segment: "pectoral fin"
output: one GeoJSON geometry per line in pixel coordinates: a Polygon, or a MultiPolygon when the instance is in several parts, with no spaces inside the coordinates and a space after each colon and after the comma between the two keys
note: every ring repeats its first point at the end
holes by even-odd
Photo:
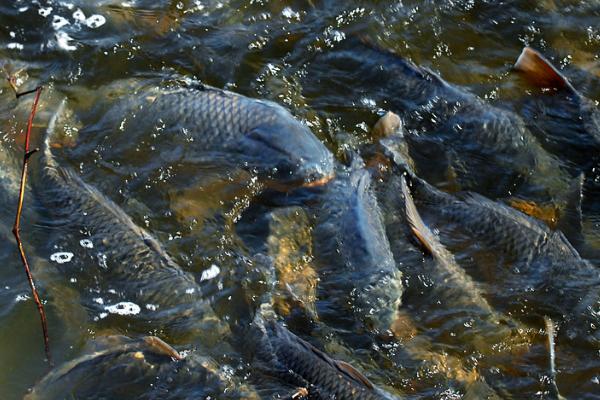
{"type": "Polygon", "coordinates": [[[353,366],[346,362],[338,360],[334,360],[336,367],[343,372],[362,384],[369,389],[373,390],[374,388],[373,384],[360,372],[353,367],[353,366]]]}
{"type": "Polygon", "coordinates": [[[514,69],[522,73],[527,79],[531,83],[539,87],[546,88],[565,89],[575,91],[575,90],[565,76],[560,73],[552,64],[537,51],[529,47],[525,47],[514,65],[514,69]]]}

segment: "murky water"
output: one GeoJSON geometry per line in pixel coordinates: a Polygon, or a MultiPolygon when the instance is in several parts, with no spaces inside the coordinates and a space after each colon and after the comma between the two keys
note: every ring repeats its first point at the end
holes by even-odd
{"type": "MultiPolygon", "coordinates": [[[[69,165],[129,214],[134,222],[151,232],[181,267],[192,273],[215,300],[215,310],[221,319],[237,313],[228,285],[228,271],[235,271],[240,258],[259,252],[271,255],[279,272],[281,294],[289,287],[292,294],[276,299],[276,310],[285,317],[291,330],[335,356],[356,365],[374,382],[394,393],[421,398],[461,398],[467,385],[484,380],[503,398],[549,398],[548,357],[542,325],[537,320],[527,321],[518,340],[499,343],[486,355],[487,334],[474,339],[446,327],[442,316],[428,326],[435,334],[415,336],[426,324],[407,316],[402,330],[406,336],[382,346],[365,347],[363,341],[337,337],[322,327],[307,329],[308,318],[291,313],[299,299],[308,300],[307,314],[314,316],[314,299],[319,296],[314,268],[319,264],[310,239],[314,229],[304,207],[279,208],[286,196],[268,191],[248,172],[226,169],[215,163],[186,164],[184,147],[163,133],[164,125],[142,133],[127,125],[127,118],[110,111],[111,105],[146,81],[194,78],[211,85],[282,104],[307,126],[340,160],[347,161],[347,151],[371,143],[370,129],[391,104],[385,83],[356,89],[338,77],[339,71],[318,67],[320,58],[358,34],[439,74],[447,81],[505,109],[519,112],[523,101],[536,92],[510,69],[525,44],[539,49],[559,67],[581,93],[593,100],[600,98],[600,3],[593,1],[302,1],[216,1],[16,0],[0,4],[0,63],[5,73],[16,75],[20,91],[44,85],[40,108],[34,124],[34,143],[38,143],[50,116],[65,95],[75,115],[71,123],[79,132],[55,150],[61,164],[69,165]]],[[[180,349],[202,348],[198,343],[216,342],[221,334],[190,340],[169,336],[161,326],[145,327],[143,332],[107,305],[104,313],[82,307],[81,298],[88,296],[100,303],[109,300],[94,292],[94,279],[84,282],[56,262],[56,252],[80,253],[91,245],[48,217],[28,190],[22,233],[48,313],[52,353],[57,364],[81,355],[88,339],[109,334],[154,334],[180,349]]],[[[10,231],[15,204],[3,204],[0,213],[0,398],[19,399],[47,372],[38,318],[10,231]]],[[[571,347],[563,351],[560,341],[557,345],[558,386],[564,396],[576,399],[600,398],[599,350],[571,347]]],[[[32,97],[15,100],[9,84],[2,85],[0,138],[10,153],[19,154],[32,97]]],[[[600,203],[597,198],[600,170],[592,167],[586,177],[588,191],[583,201],[584,235],[591,249],[600,247],[600,203]]],[[[458,239],[453,249],[459,263],[481,280],[489,279],[498,265],[493,254],[482,255],[458,239]]],[[[247,371],[238,355],[226,347],[216,361],[244,376],[247,371]]],[[[422,263],[422,253],[409,250],[394,254],[397,264],[422,263]]],[[[431,174],[437,186],[452,187],[452,179],[431,174]]],[[[319,190],[302,194],[305,205],[318,201],[319,190]]],[[[406,302],[402,301],[414,316],[428,311],[406,302]]],[[[101,254],[88,267],[102,266],[101,254]]],[[[32,180],[40,165],[32,159],[32,180]]]]}

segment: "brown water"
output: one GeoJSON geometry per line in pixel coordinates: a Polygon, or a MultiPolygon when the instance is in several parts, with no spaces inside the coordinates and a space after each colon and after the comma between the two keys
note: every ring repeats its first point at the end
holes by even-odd
{"type": "MultiPolygon", "coordinates": [[[[347,98],[343,90],[329,84],[327,72],[317,76],[306,75],[310,61],[353,33],[364,34],[399,54],[440,73],[443,78],[492,102],[511,107],[529,88],[509,71],[524,45],[536,47],[558,64],[584,96],[600,100],[600,3],[595,1],[310,1],[212,1],[77,0],[13,1],[0,4],[0,66],[21,78],[20,90],[45,85],[34,134],[36,138],[64,93],[68,95],[86,132],[75,147],[61,151],[61,162],[70,164],[164,243],[170,253],[188,270],[198,274],[216,262],[227,263],[222,253],[233,246],[219,235],[219,214],[229,221],[237,221],[257,189],[235,174],[222,180],[222,171],[185,169],[170,162],[168,140],[131,143],[114,153],[109,133],[93,129],[114,98],[103,94],[102,90],[112,84],[113,93],[129,94],[129,86],[117,80],[182,75],[250,96],[269,99],[288,107],[339,157],[347,147],[356,148],[370,140],[369,131],[386,106],[372,103],[368,91],[362,98],[347,98]],[[324,98],[337,100],[333,107],[312,106],[324,98]],[[310,94],[305,93],[303,82],[310,82],[310,94]]],[[[0,398],[18,399],[47,371],[38,318],[12,239],[9,234],[14,204],[3,204],[0,250],[0,398]]],[[[52,352],[57,363],[78,355],[84,342],[99,334],[130,332],[126,322],[108,327],[89,319],[77,304],[79,295],[58,272],[43,244],[49,228],[40,226],[39,210],[27,213],[23,231],[41,290],[47,301],[52,352]]],[[[323,339],[323,347],[359,365],[373,381],[400,393],[427,398],[458,398],[460,391],[446,386],[439,373],[411,365],[377,364],[372,357],[336,347],[336,340],[323,339]]],[[[526,355],[509,348],[502,367],[489,367],[487,378],[504,373],[511,378],[500,378],[508,398],[547,398],[547,359],[542,336],[532,334],[538,350],[526,355]]],[[[557,358],[560,390],[569,398],[600,398],[600,370],[570,370],[562,378],[560,372],[576,360],[557,358]]],[[[13,100],[8,85],[3,86],[0,138],[16,152],[15,136],[25,125],[31,99],[13,100]]],[[[593,216],[584,221],[591,242],[599,241],[600,223],[593,216]]],[[[278,263],[286,263],[282,247],[296,251],[292,244],[270,244],[278,263]]],[[[478,360],[453,354],[468,371],[478,360]]],[[[299,286],[313,285],[314,278],[303,268],[305,279],[296,277],[299,286]]],[[[451,360],[438,355],[448,369],[459,370],[451,360]]],[[[595,209],[594,199],[586,199],[588,208],[595,209]]],[[[309,233],[298,224],[301,238],[309,233]]],[[[300,258],[303,266],[311,257],[300,258]]],[[[591,352],[590,359],[600,356],[591,352]]]]}

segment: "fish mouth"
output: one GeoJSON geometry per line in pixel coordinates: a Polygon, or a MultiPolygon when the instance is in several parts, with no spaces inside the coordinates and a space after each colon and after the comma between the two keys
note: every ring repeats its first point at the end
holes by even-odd
{"type": "Polygon", "coordinates": [[[316,187],[324,186],[325,185],[335,178],[335,173],[331,173],[331,174],[312,180],[305,180],[301,185],[301,187],[309,188],[316,187]]]}
{"type": "Polygon", "coordinates": [[[310,178],[303,179],[299,179],[294,181],[289,181],[285,182],[275,178],[271,178],[263,180],[264,185],[270,189],[272,189],[281,192],[289,192],[294,190],[298,188],[307,188],[305,189],[318,188],[324,186],[335,178],[335,172],[324,176],[320,175],[312,179],[310,178]]]}

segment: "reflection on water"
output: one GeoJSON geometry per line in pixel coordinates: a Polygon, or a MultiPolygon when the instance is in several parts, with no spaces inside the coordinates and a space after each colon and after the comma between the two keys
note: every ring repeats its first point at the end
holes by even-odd
{"type": "MultiPolygon", "coordinates": [[[[252,172],[223,168],[221,164],[185,162],[185,147],[186,131],[176,144],[160,124],[139,132],[128,125],[139,109],[116,116],[112,106],[150,80],[173,80],[187,77],[253,97],[271,100],[288,108],[341,161],[348,161],[350,152],[372,144],[371,127],[396,101],[386,81],[372,81],[378,85],[355,86],[343,80],[340,71],[321,67],[322,58],[360,36],[437,73],[445,80],[503,110],[519,113],[529,98],[540,93],[510,69],[525,44],[541,50],[567,76],[580,93],[593,101],[600,98],[600,5],[595,1],[472,1],[189,0],[13,1],[0,4],[0,69],[15,78],[19,91],[43,84],[45,88],[34,126],[34,143],[38,143],[46,124],[64,95],[69,98],[71,132],[54,150],[61,164],[69,166],[123,209],[135,223],[152,234],[182,269],[192,274],[213,302],[216,315],[223,320],[237,319],[243,301],[235,298],[239,279],[251,280],[254,253],[270,254],[277,273],[265,278],[274,292],[276,308],[293,332],[360,369],[374,383],[393,393],[428,398],[448,398],[492,396],[503,398],[550,398],[548,355],[543,322],[535,318],[518,322],[515,337],[492,343],[493,334],[471,337],[468,323],[458,331],[445,315],[430,301],[426,307],[410,301],[435,281],[421,272],[413,273],[417,288],[407,290],[402,300],[403,313],[396,322],[401,334],[356,345],[318,318],[319,279],[312,240],[314,218],[322,192],[320,188],[305,188],[295,193],[272,191],[273,182],[258,181],[252,172]]],[[[84,284],[64,266],[89,265],[102,269],[103,257],[85,241],[85,232],[78,232],[59,249],[48,245],[69,235],[35,200],[31,189],[26,196],[23,235],[48,312],[52,351],[57,364],[83,355],[91,339],[111,335],[156,335],[170,344],[174,339],[163,326],[136,325],[118,312],[102,318],[85,301],[95,299],[97,309],[107,296],[94,292],[98,277],[93,273],[84,284]],[[82,258],[89,253],[97,257],[89,264],[82,258]]],[[[18,172],[11,160],[18,155],[32,98],[15,100],[7,81],[0,89],[0,174],[2,207],[0,214],[0,391],[5,399],[19,398],[47,372],[36,313],[10,231],[18,172]]],[[[599,398],[598,350],[572,348],[557,341],[558,389],[569,398],[599,398]]],[[[374,178],[396,264],[404,268],[421,268],[430,261],[403,228],[406,223],[393,202],[399,188],[374,178]]],[[[598,266],[600,235],[600,171],[594,154],[588,158],[597,163],[586,170],[582,208],[584,248],[577,248],[598,266]]],[[[449,245],[459,263],[492,294],[496,269],[507,263],[457,235],[449,245]]],[[[448,167],[440,153],[430,149],[415,160],[420,172],[444,190],[460,190],[460,164],[448,167]]],[[[561,208],[550,201],[539,203],[505,194],[502,199],[553,227],[560,226],[561,208]]],[[[251,372],[231,346],[223,344],[210,360],[243,380],[251,372]]],[[[265,288],[253,281],[243,288],[258,299],[265,288]]],[[[175,342],[179,350],[198,350],[197,342],[175,342]]],[[[560,171],[543,170],[550,178],[536,182],[558,182],[560,171]]],[[[524,310],[506,315],[508,320],[536,307],[527,303],[524,310]]],[[[487,180],[481,188],[497,188],[497,181],[487,180]]],[[[40,165],[33,157],[32,180],[40,165]]],[[[149,301],[142,312],[157,312],[149,301]]],[[[575,168],[557,156],[559,165],[575,168]]]]}

